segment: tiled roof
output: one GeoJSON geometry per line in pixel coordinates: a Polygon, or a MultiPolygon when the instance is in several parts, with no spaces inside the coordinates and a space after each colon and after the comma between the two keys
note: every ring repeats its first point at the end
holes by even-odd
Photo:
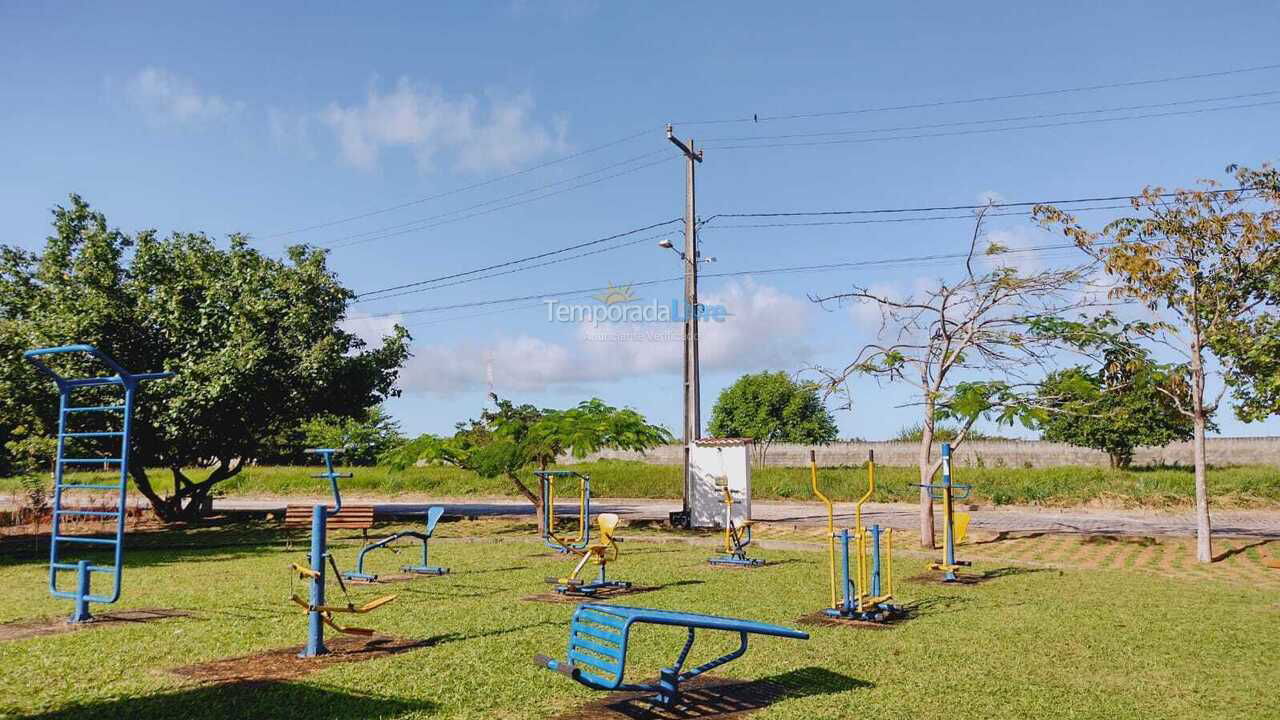
{"type": "Polygon", "coordinates": [[[709,447],[726,447],[752,444],[754,442],[749,438],[702,438],[694,441],[695,445],[709,447]]]}

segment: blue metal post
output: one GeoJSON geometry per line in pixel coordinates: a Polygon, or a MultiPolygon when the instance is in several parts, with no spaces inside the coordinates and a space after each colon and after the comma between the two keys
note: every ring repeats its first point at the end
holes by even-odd
{"type": "MultiPolygon", "coordinates": [[[[944,498],[944,515],[945,529],[944,558],[945,564],[951,566],[955,565],[953,526],[953,513],[951,505],[952,482],[951,477],[951,447],[949,443],[942,443],[941,449],[942,459],[942,479],[944,498]]],[[[947,575],[949,579],[955,579],[955,572],[949,571],[947,575]]]]}
{"type": "Polygon", "coordinates": [[[89,609],[90,585],[90,562],[86,560],[79,560],[77,564],[77,588],[75,600],[75,608],[71,617],[68,622],[73,624],[88,622],[93,619],[89,609]]]}
{"type": "Polygon", "coordinates": [[[310,558],[312,571],[319,574],[311,579],[310,604],[313,608],[308,615],[308,636],[307,645],[299,657],[314,657],[328,653],[323,640],[323,623],[319,608],[325,604],[325,567],[324,563],[326,547],[326,524],[327,514],[325,505],[313,505],[310,558]]]}
{"type": "Polygon", "coordinates": [[[843,596],[843,610],[846,615],[851,614],[854,609],[854,584],[850,575],[850,565],[849,550],[850,534],[847,528],[842,530],[840,535],[842,544],[843,596]]]}
{"type": "Polygon", "coordinates": [[[872,566],[870,582],[871,586],[870,590],[870,594],[876,597],[881,596],[881,571],[880,540],[881,530],[879,525],[874,525],[871,527],[872,557],[872,566]]]}

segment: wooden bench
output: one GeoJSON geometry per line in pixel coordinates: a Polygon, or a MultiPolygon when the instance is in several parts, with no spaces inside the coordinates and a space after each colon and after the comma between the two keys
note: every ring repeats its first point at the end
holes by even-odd
{"type": "MultiPolygon", "coordinates": [[[[367,542],[367,530],[373,527],[374,517],[374,507],[370,505],[343,505],[341,511],[335,515],[328,516],[327,523],[327,529],[360,529],[363,537],[367,542]]],[[[288,505],[285,512],[284,525],[285,529],[311,528],[313,505],[288,505]]]]}

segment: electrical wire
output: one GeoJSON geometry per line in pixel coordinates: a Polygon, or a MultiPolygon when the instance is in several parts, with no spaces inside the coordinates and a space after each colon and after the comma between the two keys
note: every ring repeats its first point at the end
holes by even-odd
{"type": "Polygon", "coordinates": [[[524,175],[639,138],[653,130],[648,128],[593,147],[483,181],[401,203],[358,214],[267,235],[266,239],[279,238],[368,218],[491,185],[505,180],[524,175]]]}
{"type": "MultiPolygon", "coordinates": [[[[464,309],[535,300],[544,300],[563,297],[572,298],[610,290],[617,287],[636,288],[683,280],[684,275],[673,277],[617,284],[610,286],[579,289],[513,297],[425,307],[363,316],[369,318],[399,317],[459,309],[464,309]]],[[[929,261],[962,259],[969,256],[968,252],[956,253],[946,253],[918,256],[782,267],[778,268],[764,268],[716,273],[700,273],[698,277],[708,279],[738,277],[750,275],[766,275],[837,270],[858,267],[907,265],[929,261]]],[[[1076,248],[1075,244],[1058,244],[1005,250],[1001,254],[1040,252],[1076,248]]]]}
{"type": "Polygon", "coordinates": [[[731,150],[821,146],[851,144],[862,144],[879,142],[989,134],[1022,130],[1054,128],[1136,120],[1201,114],[1233,110],[1250,109],[1280,104],[1280,100],[1158,113],[1142,113],[1125,116],[1021,125],[996,128],[985,128],[934,133],[924,133],[872,138],[845,139],[736,145],[704,146],[706,150],[731,150]]]}
{"type": "Polygon", "coordinates": [[[382,240],[466,220],[534,202],[600,183],[677,159],[674,155],[633,167],[623,171],[533,197],[480,211],[427,224],[398,230],[375,236],[356,239],[346,242],[324,246],[335,250],[375,241],[382,240]]]}
{"type": "MultiPolygon", "coordinates": [[[[367,298],[372,295],[376,295],[428,285],[433,285],[442,281],[465,277],[545,258],[627,237],[683,221],[682,217],[653,224],[604,237],[528,256],[465,271],[443,275],[428,279],[363,292],[356,295],[357,299],[367,298]]],[[[653,238],[671,234],[670,231],[609,247],[604,250],[613,250],[653,238]]],[[[599,252],[594,251],[572,257],[581,257],[599,252]]],[[[371,299],[379,300],[386,296],[371,299]]]]}
{"type": "Polygon", "coordinates": [[[1130,111],[1172,107],[1280,95],[1280,90],[1268,90],[1259,92],[1155,103],[1025,115],[962,121],[890,127],[840,130],[817,132],[765,135],[731,136],[703,138],[703,143],[810,138],[900,132],[917,130],[992,124],[1130,111]]]}
{"type": "Polygon", "coordinates": [[[946,100],[930,101],[890,106],[869,107],[845,110],[774,115],[764,115],[754,114],[749,117],[683,121],[675,125],[701,125],[766,122],[822,118],[884,112],[942,107],[1086,92],[1135,87],[1221,77],[1280,69],[1280,63],[1201,73],[1072,87],[946,100]]]}

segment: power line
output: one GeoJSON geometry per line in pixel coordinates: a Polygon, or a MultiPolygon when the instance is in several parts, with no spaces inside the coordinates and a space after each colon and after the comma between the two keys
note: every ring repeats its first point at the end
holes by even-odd
{"type": "Polygon", "coordinates": [[[386,239],[466,220],[534,202],[600,183],[671,161],[673,157],[665,157],[658,160],[629,168],[623,171],[526,199],[460,216],[442,220],[433,223],[412,227],[375,236],[356,239],[344,243],[328,245],[328,249],[340,249],[369,242],[386,239]]]}
{"type": "Polygon", "coordinates": [[[517,198],[527,196],[551,188],[561,186],[617,168],[660,155],[665,154],[660,151],[654,151],[636,156],[567,178],[537,186],[489,200],[431,216],[337,237],[325,245],[332,246],[346,241],[413,227],[436,220],[449,217],[517,198]]]}
{"type": "MultiPolygon", "coordinates": [[[[866,220],[826,221],[779,223],[756,223],[720,224],[707,228],[713,230],[803,227],[838,226],[852,225],[921,222],[944,220],[975,220],[973,213],[962,214],[896,218],[882,218],[866,220]]],[[[1126,205],[1107,205],[1070,208],[1074,212],[1122,209],[1131,207],[1126,205]]],[[[998,212],[984,214],[986,218],[997,217],[1030,216],[1032,211],[1014,211],[1012,212],[998,212]]]]}
{"type": "MultiPolygon", "coordinates": [[[[883,208],[869,209],[771,212],[719,213],[708,218],[705,223],[717,218],[736,218],[783,217],[915,213],[966,210],[977,210],[987,208],[1033,207],[1039,205],[1066,205],[1138,199],[1140,195],[1113,195],[1082,198],[958,205],[887,209],[883,208]]],[[[1224,188],[1201,191],[1207,194],[1219,194],[1237,192],[1247,192],[1249,188],[1224,188]]],[[[1158,194],[1157,197],[1173,197],[1178,195],[1177,190],[1158,194]]]]}
{"type": "Polygon", "coordinates": [[[931,101],[890,106],[869,107],[846,110],[761,116],[757,114],[749,117],[686,121],[673,124],[682,125],[700,125],[765,122],[833,117],[882,112],[931,108],[1027,98],[1125,88],[1220,77],[1280,69],[1280,63],[1201,73],[1073,87],[947,100],[931,101]]]}
{"type": "Polygon", "coordinates": [[[441,281],[464,277],[544,258],[583,248],[608,242],[680,222],[681,218],[656,223],[600,238],[536,254],[461,272],[457,272],[428,279],[357,293],[356,298],[363,298],[373,295],[431,284],[441,281]]]}
{"type": "Polygon", "coordinates": [[[1167,102],[1049,113],[1044,113],[996,118],[903,126],[770,135],[732,136],[704,138],[703,143],[789,139],[901,132],[916,130],[1003,123],[1107,113],[1181,106],[1278,95],[1280,90],[1265,91],[1167,102]]]}
{"type": "Polygon", "coordinates": [[[649,128],[611,141],[549,161],[480,182],[378,209],[321,223],[267,235],[266,239],[278,238],[346,223],[379,215],[487,186],[498,182],[527,174],[633,140],[651,132],[649,128]]]}
{"type": "Polygon", "coordinates": [[[1280,104],[1280,100],[1263,102],[1157,113],[1143,113],[1126,116],[1022,125],[997,128],[990,128],[872,138],[845,139],[741,145],[704,146],[708,149],[729,150],[837,145],[844,144],[860,144],[891,141],[987,134],[1032,129],[1040,129],[1145,119],[1192,115],[1223,111],[1255,108],[1280,104]]]}
{"type": "MultiPolygon", "coordinates": [[[[378,318],[403,316],[512,303],[566,297],[576,297],[606,291],[616,287],[645,287],[684,279],[680,276],[627,283],[619,285],[579,289],[547,293],[425,307],[370,315],[365,318],[378,318]]],[[[767,268],[702,274],[703,277],[718,278],[836,270],[856,267],[906,265],[929,261],[961,259],[968,257],[968,252],[867,260],[772,268],[767,268]]],[[[1050,251],[1077,248],[1075,244],[1058,244],[1006,250],[1002,254],[1050,251]]]]}

